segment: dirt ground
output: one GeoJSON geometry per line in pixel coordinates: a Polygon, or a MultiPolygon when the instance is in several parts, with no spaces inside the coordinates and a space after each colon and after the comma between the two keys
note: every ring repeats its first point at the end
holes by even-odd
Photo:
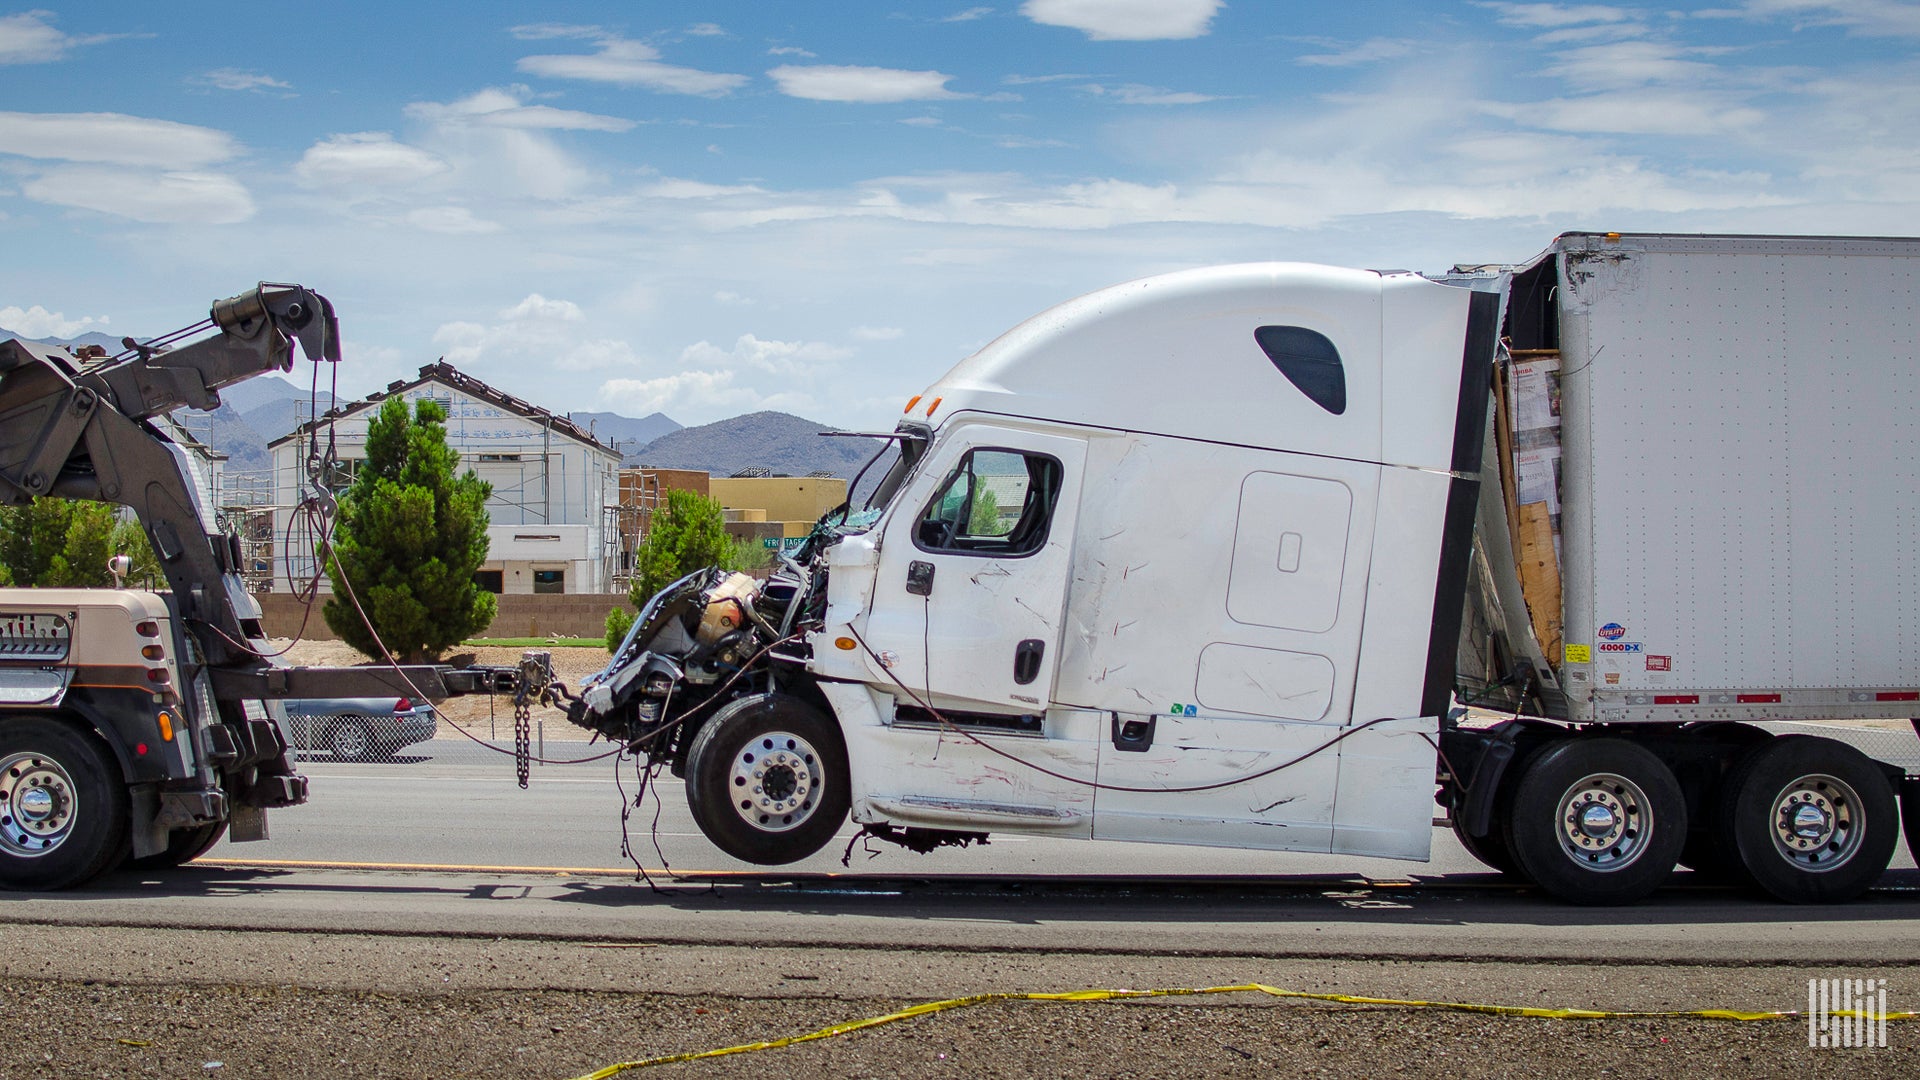
{"type": "MultiPolygon", "coordinates": [[[[495,732],[511,732],[512,704],[507,698],[480,695],[447,699],[439,704],[441,716],[439,739],[462,739],[461,734],[450,727],[457,723],[482,738],[488,737],[490,717],[495,732]]],[[[602,669],[610,657],[603,647],[553,647],[543,650],[551,653],[554,671],[560,682],[576,689],[584,678],[602,669]]],[[[340,641],[306,641],[294,645],[282,659],[295,666],[357,666],[373,664],[362,654],[340,641]]],[[[528,649],[488,647],[456,650],[442,660],[457,667],[471,664],[515,666],[528,649]]],[[[534,719],[546,719],[545,736],[548,741],[588,740],[590,733],[565,722],[557,710],[535,708],[534,719]]],[[[275,648],[286,648],[289,643],[284,639],[273,642],[275,648]]]]}

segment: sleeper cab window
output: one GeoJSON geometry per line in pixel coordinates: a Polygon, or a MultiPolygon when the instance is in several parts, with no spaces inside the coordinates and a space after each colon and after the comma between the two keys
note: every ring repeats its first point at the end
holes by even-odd
{"type": "Polygon", "coordinates": [[[1061,462],[1049,456],[1006,449],[975,448],[964,456],[923,510],[915,526],[915,545],[926,551],[1014,558],[1039,551],[1046,539],[1063,477],[1061,462]]]}
{"type": "Polygon", "coordinates": [[[1258,327],[1255,332],[1256,341],[1277,369],[1308,398],[1331,414],[1343,415],[1347,402],[1344,372],[1337,347],[1324,335],[1304,327],[1269,325],[1258,327]]]}

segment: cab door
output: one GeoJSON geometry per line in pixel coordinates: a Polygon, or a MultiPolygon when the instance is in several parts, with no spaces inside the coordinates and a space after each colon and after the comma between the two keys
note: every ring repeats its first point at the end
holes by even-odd
{"type": "Polygon", "coordinates": [[[1053,695],[1077,507],[1086,453],[1085,440],[1008,428],[967,425],[937,445],[886,525],[865,638],[887,669],[875,674],[877,684],[911,700],[892,684],[895,679],[938,708],[997,715],[1039,716],[1053,695]]]}

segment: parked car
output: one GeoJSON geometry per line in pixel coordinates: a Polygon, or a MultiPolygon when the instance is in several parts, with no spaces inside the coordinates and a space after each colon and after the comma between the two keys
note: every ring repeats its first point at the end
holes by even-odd
{"type": "Polygon", "coordinates": [[[287,741],[302,758],[323,750],[339,761],[358,761],[389,757],[400,748],[434,738],[437,728],[433,707],[426,701],[416,703],[407,698],[380,697],[376,698],[337,698],[291,699],[284,701],[287,741]]]}

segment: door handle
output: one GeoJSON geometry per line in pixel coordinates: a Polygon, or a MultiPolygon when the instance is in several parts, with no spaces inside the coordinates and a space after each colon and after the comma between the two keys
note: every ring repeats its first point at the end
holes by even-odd
{"type": "Polygon", "coordinates": [[[1038,676],[1045,648],[1044,640],[1037,639],[1028,639],[1020,642],[1016,647],[1014,661],[1014,679],[1017,684],[1024,685],[1032,683],[1038,676]]]}
{"type": "Polygon", "coordinates": [[[1153,742],[1157,717],[1153,715],[1125,719],[1117,712],[1112,714],[1111,739],[1115,750],[1125,752],[1146,752],[1153,742]]]}

